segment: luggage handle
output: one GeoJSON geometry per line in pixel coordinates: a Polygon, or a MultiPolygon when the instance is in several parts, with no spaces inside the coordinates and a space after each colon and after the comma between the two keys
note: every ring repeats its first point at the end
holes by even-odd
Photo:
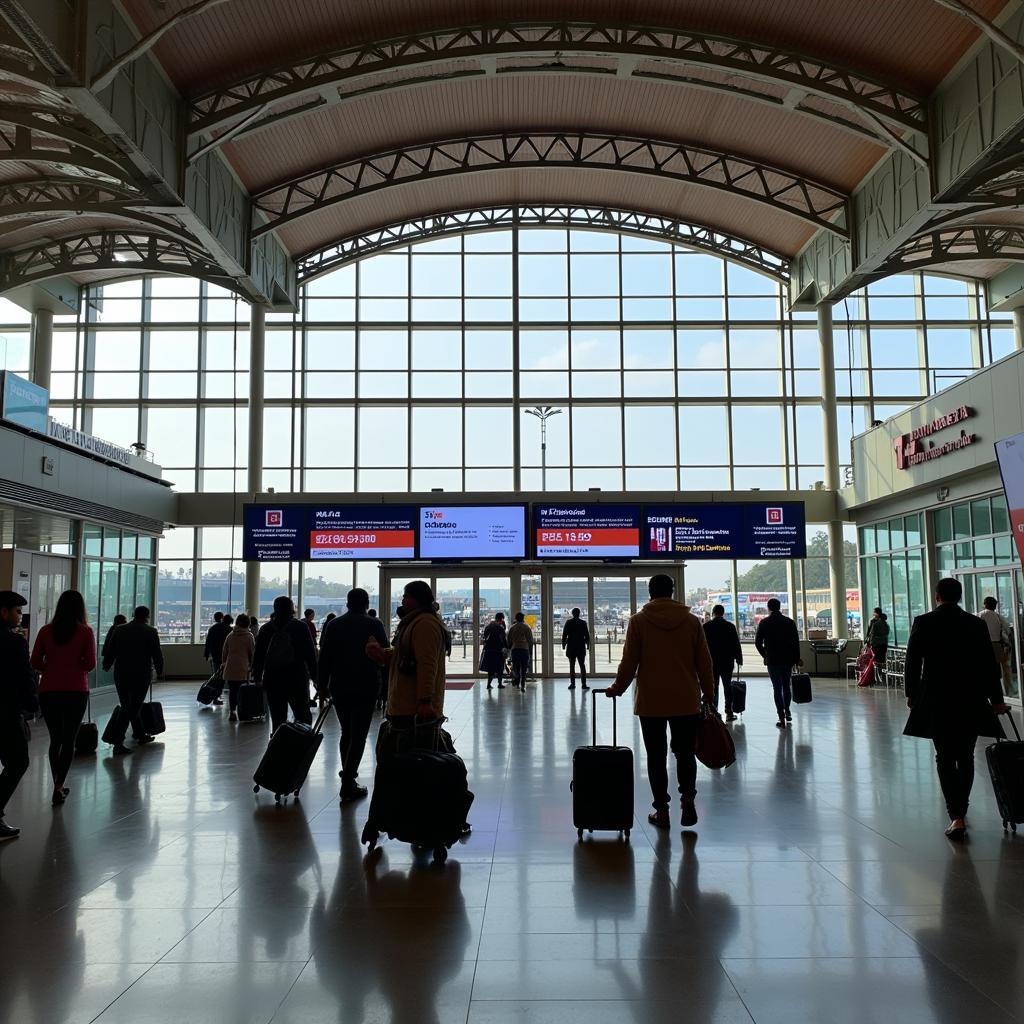
{"type": "Polygon", "coordinates": [[[312,731],[314,735],[321,732],[324,723],[333,705],[333,699],[329,697],[324,701],[323,709],[321,709],[313,726],[312,731]]]}
{"type": "Polygon", "coordinates": [[[1005,717],[1009,720],[1015,734],[1018,742],[1021,741],[1021,735],[1012,714],[1008,712],[1005,717]]]}
{"type": "MultiPolygon", "coordinates": [[[[591,690],[593,701],[593,714],[592,719],[593,741],[593,745],[597,747],[597,732],[596,709],[597,703],[596,698],[598,694],[605,694],[608,688],[595,688],[591,690]]],[[[612,695],[613,721],[613,741],[612,745],[617,747],[617,725],[616,702],[619,695],[612,695]]]]}

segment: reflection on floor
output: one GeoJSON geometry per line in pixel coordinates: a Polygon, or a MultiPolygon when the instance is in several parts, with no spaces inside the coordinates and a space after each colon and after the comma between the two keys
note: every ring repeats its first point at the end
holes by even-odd
{"type": "MultiPolygon", "coordinates": [[[[450,692],[452,730],[475,789],[474,835],[437,869],[394,842],[367,861],[358,842],[366,805],[338,807],[335,722],[299,803],[281,807],[251,791],[251,773],[266,740],[266,727],[230,725],[223,710],[198,710],[191,687],[163,687],[168,730],[161,742],[122,758],[78,758],[70,780],[72,795],[63,809],[48,806],[43,730],[36,725],[30,772],[7,813],[25,835],[0,847],[0,1021],[21,1024],[88,1022],[415,1024],[621,1024],[625,1022],[879,1022],[959,1024],[1024,1020],[1024,837],[1003,837],[980,756],[970,844],[948,844],[928,744],[900,737],[905,708],[897,695],[817,681],[814,704],[796,709],[792,731],[776,730],[767,682],[751,681],[748,715],[734,727],[740,761],[723,773],[700,772],[699,828],[656,835],[644,822],[649,795],[643,773],[637,778],[638,823],[629,846],[606,834],[576,844],[568,793],[571,750],[590,740],[590,697],[551,681],[516,690],[450,692]]],[[[634,720],[622,717],[620,734],[643,756],[634,720]]],[[[610,736],[609,707],[600,704],[600,733],[610,736]]]]}

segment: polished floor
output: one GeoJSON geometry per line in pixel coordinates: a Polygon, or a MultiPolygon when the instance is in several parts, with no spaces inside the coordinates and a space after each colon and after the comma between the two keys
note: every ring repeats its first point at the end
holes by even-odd
{"type": "MultiPolygon", "coordinates": [[[[451,728],[476,792],[472,836],[439,868],[394,842],[367,859],[358,842],[366,805],[338,807],[335,721],[299,802],[278,808],[266,793],[254,798],[250,776],[266,740],[265,726],[228,724],[223,711],[198,710],[191,685],[161,688],[169,729],[160,742],[124,757],[77,758],[67,805],[50,808],[43,728],[35,726],[32,768],[7,813],[25,834],[0,848],[0,1021],[21,1024],[150,1024],[360,1024],[621,1024],[625,1022],[947,1024],[1024,1021],[1024,837],[1003,836],[980,752],[970,842],[954,847],[940,834],[944,822],[928,744],[900,736],[905,710],[899,695],[817,680],[814,704],[796,708],[792,731],[776,730],[767,680],[751,678],[748,715],[733,728],[740,760],[722,773],[700,772],[697,829],[656,834],[645,822],[649,793],[638,755],[637,823],[628,846],[609,833],[576,844],[568,790],[572,749],[590,740],[590,699],[550,680],[518,691],[463,690],[449,693],[451,728]]],[[[620,738],[642,751],[633,718],[620,713],[620,738]]],[[[609,706],[601,697],[599,733],[610,738],[609,706]]]]}

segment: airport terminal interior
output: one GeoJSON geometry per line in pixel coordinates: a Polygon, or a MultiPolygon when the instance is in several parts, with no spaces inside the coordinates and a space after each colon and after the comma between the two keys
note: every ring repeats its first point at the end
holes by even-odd
{"type": "MultiPolygon", "coordinates": [[[[614,1022],[1000,1024],[1024,1019],[1024,757],[1020,667],[1024,645],[1024,0],[673,0],[513,3],[472,0],[10,0],[0,5],[0,753],[7,774],[27,746],[29,767],[0,812],[0,1024],[361,1024],[610,1024],[614,1022]],[[342,775],[341,716],[304,681],[290,717],[318,720],[311,732],[234,709],[209,638],[215,614],[251,617],[271,693],[275,602],[289,598],[326,657],[325,627],[364,592],[388,645],[362,763],[342,775]],[[666,576],[698,647],[716,608],[733,626],[746,708],[701,719],[694,824],[685,792],[658,818],[641,695],[660,685],[699,700],[696,683],[643,659],[635,686],[613,702],[601,692],[628,672],[654,576],[666,576]],[[932,739],[904,734],[927,621],[939,581],[951,579],[979,644],[955,684],[1001,709],[1008,742],[978,736],[970,808],[944,800],[932,739]],[[64,698],[52,658],[22,669],[20,652],[53,646],[69,590],[80,594],[100,663],[74,662],[90,693],[67,776],[51,771],[50,719],[28,710],[22,679],[64,698]],[[113,725],[130,699],[121,625],[140,605],[159,634],[163,664],[144,662],[145,727],[119,743],[113,725]],[[462,773],[474,801],[445,839],[382,823],[403,764],[419,822],[452,818],[434,768],[462,773]],[[400,702],[426,669],[401,646],[418,619],[436,630],[446,738],[400,702]],[[802,674],[787,720],[756,642],[777,607],[793,624],[802,674]],[[281,788],[259,784],[272,735],[314,751],[308,774],[281,788]],[[493,623],[519,615],[530,632],[523,662],[493,623]],[[598,757],[609,766],[594,821],[581,816],[598,757]],[[394,747],[416,720],[432,744],[394,747]],[[717,767],[707,736],[735,749],[717,767]]],[[[371,662],[362,653],[333,668],[336,694],[371,662]]],[[[948,666],[924,651],[924,692],[948,666]]]]}

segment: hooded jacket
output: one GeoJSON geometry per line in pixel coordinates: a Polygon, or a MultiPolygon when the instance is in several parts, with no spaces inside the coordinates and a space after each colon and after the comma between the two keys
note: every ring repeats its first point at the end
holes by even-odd
{"type": "Polygon", "coordinates": [[[627,629],[623,654],[614,685],[615,692],[622,694],[629,687],[635,675],[634,714],[645,717],[665,717],[695,715],[700,712],[702,694],[708,704],[714,704],[714,687],[711,656],[701,623],[686,606],[670,598],[654,598],[632,617],[627,629]]]}

